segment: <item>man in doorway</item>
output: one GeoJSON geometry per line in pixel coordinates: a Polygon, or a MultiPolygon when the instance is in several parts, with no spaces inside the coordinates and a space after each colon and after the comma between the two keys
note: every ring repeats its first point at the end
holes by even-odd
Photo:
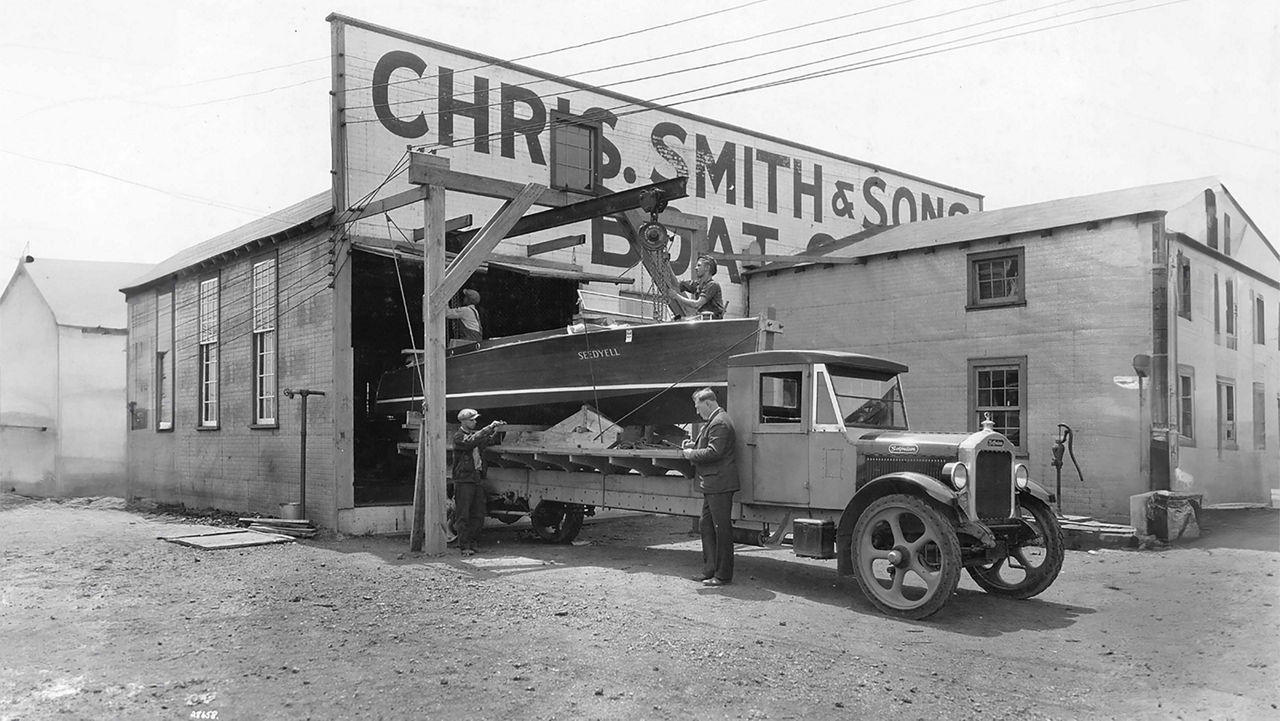
{"type": "Polygon", "coordinates": [[[696,439],[683,441],[683,456],[694,464],[699,487],[704,495],[700,524],[703,558],[703,572],[694,578],[709,587],[723,586],[732,582],[734,562],[731,516],[732,498],[740,486],[735,454],[735,428],[711,388],[704,388],[692,394],[697,413],[705,422],[696,439]]]}
{"type": "Polygon", "coordinates": [[[462,292],[462,306],[447,308],[445,312],[446,319],[459,321],[461,328],[460,332],[447,343],[449,348],[477,343],[483,339],[482,328],[478,313],[478,304],[480,300],[480,295],[477,291],[465,288],[462,292]]]}
{"type": "Polygon", "coordinates": [[[669,297],[681,307],[682,315],[695,316],[701,313],[710,313],[713,319],[722,319],[725,311],[720,284],[713,279],[718,268],[714,259],[707,255],[702,255],[697,259],[694,269],[694,280],[679,281],[678,288],[669,290],[669,297]]]}
{"type": "Polygon", "coordinates": [[[463,556],[471,556],[477,552],[477,538],[483,526],[486,510],[485,494],[481,482],[485,471],[482,449],[496,442],[496,432],[502,421],[495,421],[477,430],[478,411],[468,408],[460,411],[457,417],[462,427],[451,437],[455,453],[452,469],[455,507],[455,524],[458,534],[458,545],[463,556]]]}

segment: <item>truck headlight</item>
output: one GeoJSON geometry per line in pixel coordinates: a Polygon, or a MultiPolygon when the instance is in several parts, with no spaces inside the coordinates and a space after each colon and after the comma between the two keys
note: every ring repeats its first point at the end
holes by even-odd
{"type": "Polygon", "coordinates": [[[1014,478],[1017,488],[1025,490],[1029,484],[1029,472],[1026,466],[1022,464],[1016,464],[1014,471],[1014,478]]]}
{"type": "Polygon", "coordinates": [[[967,466],[961,462],[951,462],[944,466],[942,472],[944,479],[948,482],[958,491],[962,491],[967,487],[969,480],[969,476],[967,466]]]}

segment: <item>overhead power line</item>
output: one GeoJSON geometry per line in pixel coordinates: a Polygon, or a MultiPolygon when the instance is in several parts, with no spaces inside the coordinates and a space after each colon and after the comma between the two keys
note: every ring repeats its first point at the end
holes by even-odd
{"type": "MultiPolygon", "coordinates": [[[[691,22],[709,17],[732,12],[765,2],[767,0],[750,0],[752,1],[730,7],[656,25],[574,45],[557,48],[501,61],[503,63],[513,63],[577,49],[634,36],[691,22]]],[[[474,71],[493,67],[496,63],[487,63],[454,71],[461,73],[474,71]]],[[[439,77],[434,75],[386,84],[390,86],[439,77]]],[[[348,92],[371,89],[372,85],[349,87],[348,92]]]]}
{"type": "MultiPolygon", "coordinates": [[[[846,39],[857,36],[931,20],[1009,1],[1005,0],[986,0],[975,4],[930,15],[886,24],[786,46],[765,51],[761,51],[717,61],[659,72],[629,79],[611,82],[591,88],[575,88],[537,96],[541,99],[566,96],[589,90],[610,89],[629,84],[723,66],[846,39]]],[[[648,63],[661,58],[646,58],[640,60],[573,74],[565,79],[573,79],[604,69],[610,69],[648,63]]],[[[390,106],[438,100],[438,96],[425,96],[389,103],[390,106]]],[[[904,3],[900,1],[843,16],[839,19],[893,7],[904,3]]],[[[547,82],[557,82],[561,79],[539,79],[530,82],[516,84],[517,87],[526,87],[547,82]]],[[[372,104],[360,106],[347,106],[348,110],[373,108],[372,104]]],[[[759,35],[720,44],[726,45],[764,36],[759,35]]],[[[696,51],[677,52],[665,57],[672,57],[696,51]]],[[[807,23],[790,29],[806,28],[814,23],[807,23]]],[[[488,104],[489,108],[501,106],[499,102],[488,104]]],[[[812,63],[826,62],[832,58],[825,58],[812,63]]],[[[1036,8],[1022,12],[1036,12],[1036,8]]],[[[1073,0],[1061,0],[1068,3],[1073,0]]]]}

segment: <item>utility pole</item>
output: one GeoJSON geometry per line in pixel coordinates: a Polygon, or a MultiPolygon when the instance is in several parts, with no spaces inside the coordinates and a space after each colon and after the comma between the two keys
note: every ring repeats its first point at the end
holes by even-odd
{"type": "MultiPolygon", "coordinates": [[[[423,256],[424,281],[422,305],[423,324],[421,374],[423,397],[422,419],[420,424],[410,549],[434,555],[443,554],[446,544],[443,526],[446,506],[445,469],[445,331],[444,306],[433,307],[432,294],[443,282],[445,266],[445,185],[432,183],[425,186],[423,256]]],[[[448,170],[448,159],[431,157],[426,161],[448,170]]]]}

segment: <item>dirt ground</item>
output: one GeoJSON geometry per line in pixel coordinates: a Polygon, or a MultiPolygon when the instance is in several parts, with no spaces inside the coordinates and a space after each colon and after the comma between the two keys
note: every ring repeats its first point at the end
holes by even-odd
{"type": "Polygon", "coordinates": [[[984,594],[967,578],[942,612],[925,622],[907,622],[881,616],[829,562],[795,558],[789,550],[739,546],[735,584],[707,590],[687,578],[698,570],[699,549],[688,519],[638,515],[590,520],[574,546],[545,546],[519,525],[487,527],[480,556],[431,558],[410,554],[406,537],[337,537],[245,549],[204,551],[156,540],[174,524],[211,521],[126,511],[119,500],[35,501],[0,495],[0,719],[799,719],[1259,719],[1280,717],[1280,518],[1273,509],[1207,514],[1203,539],[1158,551],[1070,551],[1058,582],[1035,600],[1010,602],[984,594]]]}

